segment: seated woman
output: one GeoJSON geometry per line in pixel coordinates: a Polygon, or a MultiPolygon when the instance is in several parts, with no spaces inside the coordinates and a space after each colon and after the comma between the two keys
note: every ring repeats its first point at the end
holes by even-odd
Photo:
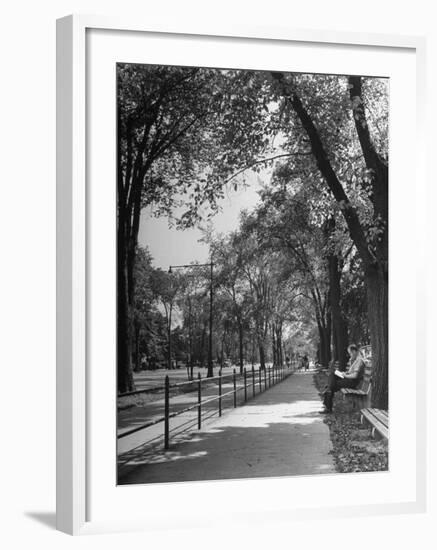
{"type": "Polygon", "coordinates": [[[325,409],[321,411],[321,414],[331,413],[332,411],[334,393],[342,388],[356,388],[362,380],[364,372],[365,364],[357,346],[352,344],[348,348],[348,352],[350,356],[350,368],[344,373],[338,375],[336,370],[332,370],[328,378],[327,388],[324,393],[324,399],[323,401],[325,409]]]}

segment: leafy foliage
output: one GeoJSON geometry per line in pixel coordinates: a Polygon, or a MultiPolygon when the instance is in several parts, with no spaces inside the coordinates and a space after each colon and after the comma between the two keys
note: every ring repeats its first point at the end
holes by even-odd
{"type": "MultiPolygon", "coordinates": [[[[240,227],[228,236],[206,235],[214,265],[214,352],[221,364],[228,355],[241,366],[246,359],[283,361],[284,350],[291,351],[293,334],[307,351],[313,339],[319,339],[319,357],[329,361],[331,344],[340,323],[347,325],[353,339],[368,342],[369,334],[377,347],[375,376],[386,386],[386,340],[384,328],[384,291],[379,300],[377,278],[382,289],[386,286],[388,258],[388,97],[387,80],[352,76],[276,73],[257,71],[119,64],[117,68],[118,90],[118,244],[120,299],[128,295],[128,305],[119,301],[120,318],[134,319],[149,347],[170,348],[171,333],[176,354],[203,363],[207,338],[207,277],[198,271],[196,284],[185,274],[178,277],[155,270],[137,246],[140,210],[149,205],[156,216],[166,216],[179,231],[213,218],[227,189],[246,185],[250,170],[265,181],[257,210],[242,214],[240,227]],[[378,327],[383,331],[382,339],[376,338],[378,327]]],[[[129,347],[132,333],[129,323],[120,324],[126,335],[118,342],[129,347]]],[[[121,370],[129,354],[120,355],[121,370]]]]}

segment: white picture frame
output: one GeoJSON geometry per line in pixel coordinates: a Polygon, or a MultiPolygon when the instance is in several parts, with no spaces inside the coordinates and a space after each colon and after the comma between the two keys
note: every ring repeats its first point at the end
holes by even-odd
{"type": "MultiPolygon", "coordinates": [[[[89,514],[90,457],[89,453],[90,439],[88,428],[90,404],[89,379],[89,335],[87,331],[87,321],[89,313],[89,265],[87,224],[89,209],[87,182],[87,118],[88,114],[87,79],[87,32],[93,29],[120,32],[152,33],[163,38],[177,36],[220,37],[228,41],[237,40],[249,45],[253,40],[282,43],[315,43],[322,47],[333,45],[353,46],[365,49],[379,48],[413,52],[417,71],[416,76],[416,187],[425,185],[423,150],[424,130],[424,113],[425,41],[422,37],[328,32],[284,28],[238,27],[221,28],[198,26],[194,23],[188,28],[180,28],[169,25],[94,16],[72,15],[57,21],[57,413],[57,529],[70,534],[149,528],[158,524],[149,517],[134,517],[130,520],[108,516],[95,522],[89,514]]],[[[425,510],[426,492],[425,433],[426,429],[424,317],[424,293],[425,267],[423,250],[418,242],[417,252],[417,294],[415,303],[417,310],[415,357],[417,371],[415,425],[415,497],[407,501],[347,506],[321,507],[311,511],[281,504],[274,514],[292,513],[295,518],[377,513],[416,512],[425,510]]],[[[255,504],[251,515],[257,518],[257,510],[266,520],[273,515],[255,504]]],[[[202,524],[202,518],[194,518],[193,525],[202,524]]],[[[417,219],[416,239],[419,233],[421,220],[417,219]]],[[[170,521],[178,521],[170,514],[170,521]]],[[[169,522],[168,514],[164,521],[169,522]]]]}

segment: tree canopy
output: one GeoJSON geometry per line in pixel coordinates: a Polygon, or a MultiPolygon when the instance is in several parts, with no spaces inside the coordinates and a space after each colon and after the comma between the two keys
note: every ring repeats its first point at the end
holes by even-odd
{"type": "Polygon", "coordinates": [[[345,365],[347,344],[352,340],[372,344],[375,378],[374,403],[386,407],[388,396],[387,314],[388,292],[388,81],[380,78],[217,69],[119,64],[117,68],[118,98],[118,376],[120,392],[133,387],[132,358],[138,334],[144,334],[143,348],[149,351],[158,340],[170,366],[172,360],[170,343],[173,331],[179,346],[177,353],[187,361],[203,363],[207,341],[207,276],[198,271],[195,285],[187,272],[176,278],[154,268],[149,254],[138,247],[138,230],[142,208],[152,205],[154,215],[167,217],[177,230],[198,226],[202,220],[213,220],[227,189],[245,188],[248,173],[255,172],[263,182],[256,209],[242,214],[239,226],[227,235],[205,234],[214,266],[214,354],[221,365],[228,355],[241,369],[246,361],[283,362],[285,353],[294,353],[293,340],[299,337],[310,352],[310,342],[322,364],[334,359],[345,365]]]}

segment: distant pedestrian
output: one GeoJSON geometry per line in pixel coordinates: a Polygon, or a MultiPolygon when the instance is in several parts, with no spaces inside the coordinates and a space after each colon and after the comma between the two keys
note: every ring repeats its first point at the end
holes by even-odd
{"type": "Polygon", "coordinates": [[[141,368],[142,370],[146,370],[148,365],[148,360],[146,355],[143,355],[141,361],[141,368]]]}

